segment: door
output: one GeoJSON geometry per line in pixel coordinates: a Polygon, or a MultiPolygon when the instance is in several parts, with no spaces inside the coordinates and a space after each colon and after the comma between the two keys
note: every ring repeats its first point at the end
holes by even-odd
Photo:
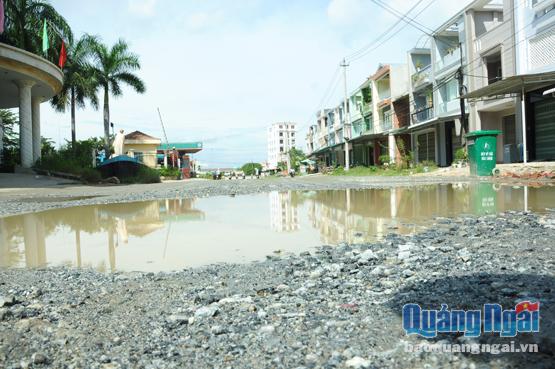
{"type": "Polygon", "coordinates": [[[435,151],[435,132],[429,132],[417,135],[417,158],[418,162],[429,161],[436,162],[435,151]]]}
{"type": "Polygon", "coordinates": [[[555,160],[555,99],[550,97],[542,101],[535,102],[535,125],[534,129],[535,143],[535,160],[541,161],[550,160],[555,160]]]}

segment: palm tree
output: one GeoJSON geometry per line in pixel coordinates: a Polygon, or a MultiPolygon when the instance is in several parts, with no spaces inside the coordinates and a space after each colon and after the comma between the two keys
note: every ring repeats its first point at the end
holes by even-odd
{"type": "Polygon", "coordinates": [[[75,149],[76,139],[76,107],[85,108],[85,100],[89,100],[94,109],[98,109],[97,86],[92,65],[89,62],[98,40],[96,37],[85,34],[76,42],[67,45],[67,60],[64,69],[64,83],[61,92],[51,100],[51,105],[59,112],[65,112],[67,107],[70,106],[71,114],[72,146],[75,149]]]}
{"type": "Polygon", "coordinates": [[[102,43],[97,43],[94,52],[95,65],[94,66],[94,73],[97,84],[104,92],[103,110],[104,124],[104,143],[107,154],[110,152],[110,140],[109,135],[110,121],[109,98],[110,94],[117,97],[122,95],[122,88],[121,84],[126,84],[130,86],[138,93],[144,93],[146,89],[144,82],[137,76],[132,73],[140,68],[139,56],[129,51],[128,43],[121,39],[110,48],[102,43]]]}
{"type": "Polygon", "coordinates": [[[44,21],[48,23],[50,31],[49,34],[49,40],[51,47],[48,52],[47,59],[53,61],[57,61],[58,54],[61,44],[61,39],[67,40],[65,42],[71,43],[73,39],[72,31],[65,18],[58,13],[55,8],[46,1],[36,0],[9,0],[5,2],[5,38],[8,43],[36,54],[42,54],[42,32],[44,21]]]}

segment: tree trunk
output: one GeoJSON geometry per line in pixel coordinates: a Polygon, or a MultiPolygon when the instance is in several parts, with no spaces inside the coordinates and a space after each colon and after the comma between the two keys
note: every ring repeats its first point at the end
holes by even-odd
{"type": "Polygon", "coordinates": [[[109,105],[109,95],[108,86],[104,86],[104,107],[103,111],[104,117],[104,142],[107,159],[110,157],[111,148],[110,137],[109,138],[110,132],[110,128],[109,105]]]}
{"type": "Polygon", "coordinates": [[[71,90],[71,135],[72,149],[74,153],[76,149],[76,119],[75,114],[76,110],[75,91],[74,87],[71,90]]]}

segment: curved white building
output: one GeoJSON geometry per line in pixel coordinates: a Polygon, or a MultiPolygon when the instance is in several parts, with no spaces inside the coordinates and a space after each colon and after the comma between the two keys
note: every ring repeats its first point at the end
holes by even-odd
{"type": "MultiPolygon", "coordinates": [[[[47,101],[60,92],[63,84],[63,73],[56,65],[34,54],[15,47],[0,43],[0,109],[19,108],[21,159],[21,167],[30,168],[40,158],[41,152],[40,104],[47,101]]],[[[4,134],[0,129],[0,137],[4,134]]]]}

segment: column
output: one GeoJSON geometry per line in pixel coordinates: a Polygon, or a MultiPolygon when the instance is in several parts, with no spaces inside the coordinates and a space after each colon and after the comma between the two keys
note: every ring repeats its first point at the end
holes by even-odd
{"type": "Polygon", "coordinates": [[[396,142],[394,134],[389,134],[388,139],[388,152],[390,159],[390,163],[396,163],[397,159],[396,150],[396,142]]]}
{"type": "Polygon", "coordinates": [[[2,165],[3,161],[3,145],[4,129],[2,120],[0,117],[0,166],[2,165]]]}
{"type": "Polygon", "coordinates": [[[37,162],[41,157],[41,141],[40,118],[40,105],[42,102],[42,97],[32,97],[32,136],[33,158],[33,164],[37,162]]]}
{"type": "Polygon", "coordinates": [[[20,80],[15,82],[19,89],[19,110],[20,132],[21,167],[26,168],[31,168],[33,163],[32,115],[31,100],[32,93],[31,90],[34,83],[33,81],[25,80],[20,80]]]}

